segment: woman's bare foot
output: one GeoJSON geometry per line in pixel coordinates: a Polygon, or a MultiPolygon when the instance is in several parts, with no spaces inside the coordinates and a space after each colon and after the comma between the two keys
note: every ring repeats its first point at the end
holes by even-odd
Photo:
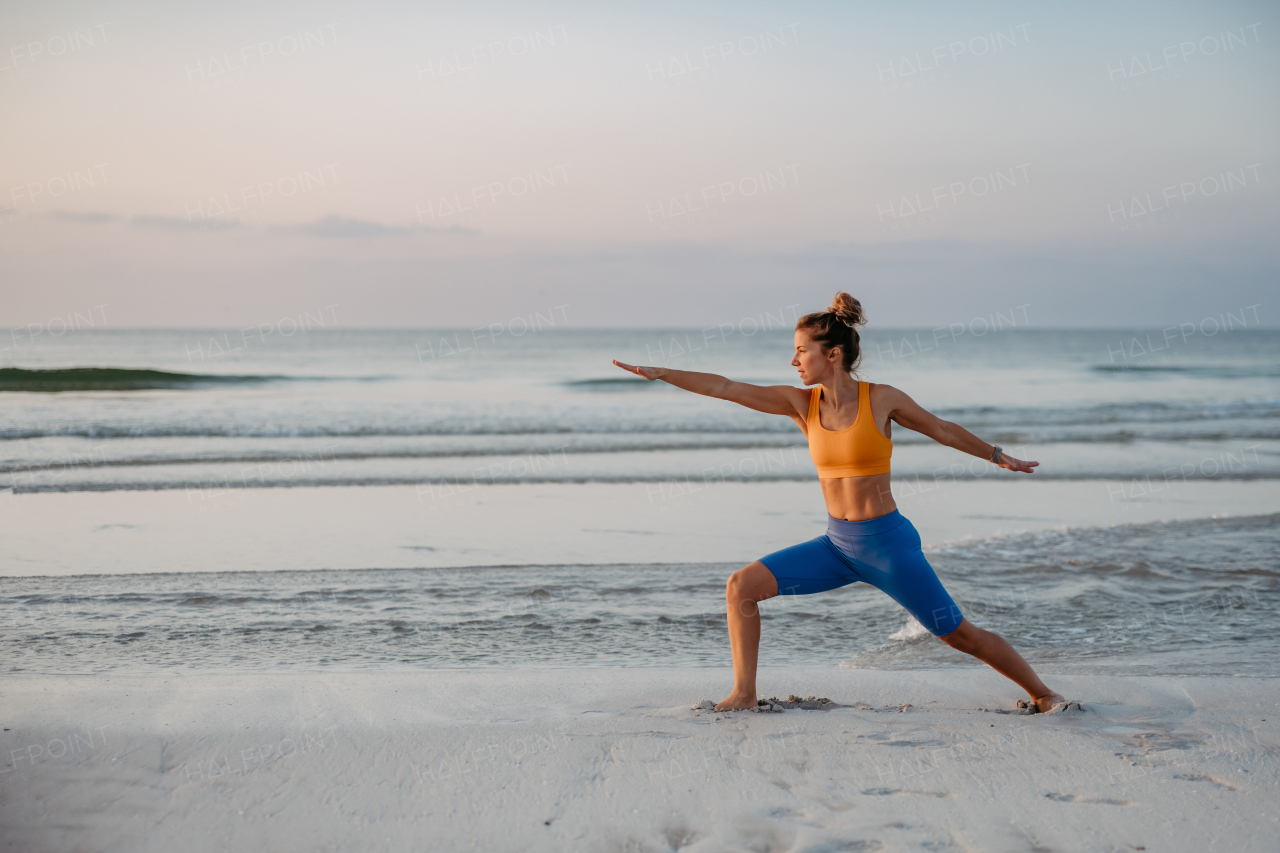
{"type": "Polygon", "coordinates": [[[751,709],[757,707],[758,702],[754,695],[747,696],[734,693],[716,705],[714,710],[721,711],[730,711],[751,709]]]}
{"type": "Polygon", "coordinates": [[[1052,691],[1040,697],[1035,697],[1033,701],[1038,709],[1041,713],[1048,712],[1053,706],[1068,701],[1062,695],[1052,691]]]}

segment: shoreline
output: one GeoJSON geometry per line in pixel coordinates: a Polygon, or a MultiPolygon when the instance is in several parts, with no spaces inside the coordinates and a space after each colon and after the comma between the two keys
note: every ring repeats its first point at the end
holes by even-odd
{"type": "MultiPolygon", "coordinates": [[[[749,563],[762,555],[825,533],[827,513],[816,482],[753,483],[718,482],[694,491],[655,490],[652,483],[477,486],[446,498],[434,498],[410,486],[250,489],[194,497],[167,491],[136,491],[0,494],[0,536],[6,541],[0,576],[53,577],[219,571],[229,567],[249,571],[644,563],[749,563]]],[[[1155,491],[1111,481],[933,482],[926,490],[908,480],[893,483],[897,508],[913,522],[928,548],[964,540],[1022,532],[1280,512],[1280,493],[1271,481],[1186,482],[1155,491]]]]}

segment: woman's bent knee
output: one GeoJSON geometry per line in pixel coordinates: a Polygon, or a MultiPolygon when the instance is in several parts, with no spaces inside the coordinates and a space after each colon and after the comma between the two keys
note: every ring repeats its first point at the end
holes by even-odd
{"type": "Polygon", "coordinates": [[[772,574],[764,564],[757,561],[729,575],[726,585],[726,599],[731,600],[744,600],[758,601],[777,596],[777,584],[772,574]]]}

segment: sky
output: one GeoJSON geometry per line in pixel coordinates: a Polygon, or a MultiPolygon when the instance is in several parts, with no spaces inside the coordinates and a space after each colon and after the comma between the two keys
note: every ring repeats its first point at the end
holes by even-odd
{"type": "Polygon", "coordinates": [[[1018,307],[1030,326],[1166,326],[1249,307],[1262,326],[1278,326],[1277,156],[1280,140],[1280,7],[1273,3],[704,3],[297,3],[266,0],[212,4],[8,2],[0,15],[0,325],[21,326],[93,311],[110,327],[239,327],[326,308],[340,327],[464,327],[554,308],[572,326],[700,327],[791,305],[819,311],[839,289],[859,297],[873,325],[931,327],[1018,307]]]}

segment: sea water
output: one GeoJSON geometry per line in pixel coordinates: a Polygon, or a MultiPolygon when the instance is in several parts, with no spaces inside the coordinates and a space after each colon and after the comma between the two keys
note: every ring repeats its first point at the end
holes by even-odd
{"type": "MultiPolygon", "coordinates": [[[[248,331],[81,331],[0,350],[0,488],[27,492],[191,491],[410,484],[433,489],[501,483],[677,482],[713,469],[722,480],[817,480],[800,432],[792,421],[643,380],[611,366],[610,359],[716,373],[752,383],[796,385],[789,328],[723,330],[571,330],[304,331],[266,336],[248,331]]],[[[204,668],[725,665],[724,577],[736,564],[590,565],[242,572],[211,564],[207,573],[4,578],[0,583],[0,637],[5,671],[97,671],[204,668]]],[[[1187,329],[1166,330],[871,330],[864,335],[863,379],[899,386],[923,406],[1022,457],[1042,460],[1036,480],[1102,479],[1128,490],[1145,481],[1276,480],[1280,473],[1280,332],[1251,328],[1187,329]]],[[[1026,533],[930,548],[928,555],[967,616],[1009,636],[1036,665],[1128,672],[1275,673],[1280,605],[1280,518],[1267,515],[1026,533]]],[[[879,592],[857,585],[826,594],[766,601],[762,663],[912,668],[967,660],[931,638],[879,592]]],[[[895,426],[895,479],[904,486],[924,478],[980,479],[992,468],[895,426]]]]}

